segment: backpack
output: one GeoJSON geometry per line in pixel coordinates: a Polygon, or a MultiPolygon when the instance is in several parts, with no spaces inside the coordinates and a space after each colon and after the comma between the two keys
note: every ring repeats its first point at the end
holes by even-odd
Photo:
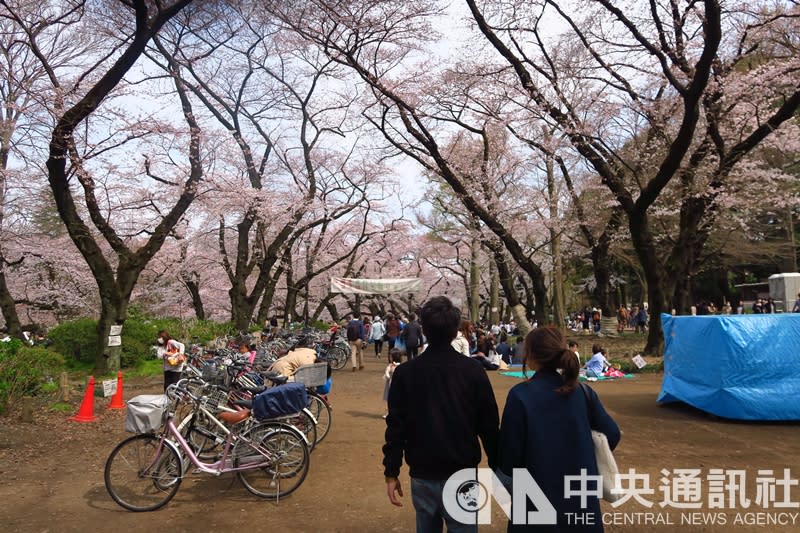
{"type": "Polygon", "coordinates": [[[360,324],[357,320],[352,320],[347,327],[346,334],[348,341],[355,341],[361,338],[361,331],[360,324]]]}

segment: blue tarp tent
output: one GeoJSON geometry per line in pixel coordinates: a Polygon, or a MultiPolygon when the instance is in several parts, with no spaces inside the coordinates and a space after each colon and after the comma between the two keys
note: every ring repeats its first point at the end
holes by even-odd
{"type": "Polygon", "coordinates": [[[665,340],[664,361],[664,377],[658,402],[681,401],[700,409],[721,417],[745,420],[800,420],[800,314],[774,314],[718,316],[672,316],[663,314],[662,321],[665,340]]]}

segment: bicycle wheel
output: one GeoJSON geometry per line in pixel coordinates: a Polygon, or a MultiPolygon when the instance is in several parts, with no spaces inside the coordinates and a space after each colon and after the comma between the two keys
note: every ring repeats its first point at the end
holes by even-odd
{"type": "Polygon", "coordinates": [[[308,443],[308,447],[310,452],[314,450],[317,442],[317,425],[316,421],[308,410],[304,408],[304,410],[286,419],[286,422],[300,431],[305,436],[308,443]]]}
{"type": "Polygon", "coordinates": [[[201,410],[195,414],[195,418],[188,427],[188,433],[185,437],[195,453],[201,460],[212,460],[217,458],[220,452],[220,448],[226,437],[217,425],[212,422],[201,410]]]}
{"type": "Polygon", "coordinates": [[[253,428],[235,443],[233,452],[236,466],[241,467],[251,463],[262,465],[237,472],[239,479],[248,491],[259,497],[276,500],[289,494],[298,488],[305,480],[309,467],[309,449],[301,434],[295,429],[276,423],[267,423],[253,428]]]}
{"type": "Polygon", "coordinates": [[[153,435],[136,435],[124,440],[115,447],[105,464],[104,477],[106,488],[113,500],[126,509],[133,511],[151,511],[160,508],[172,499],[181,484],[183,471],[183,465],[179,454],[171,445],[161,444],[161,439],[153,435]]]}
{"type": "Polygon", "coordinates": [[[339,346],[333,346],[327,350],[328,361],[329,361],[333,370],[339,370],[343,368],[347,365],[349,354],[346,353],[344,349],[339,346]]]}
{"type": "Polygon", "coordinates": [[[331,427],[332,419],[332,412],[330,407],[321,397],[314,393],[310,392],[308,393],[309,402],[308,409],[317,421],[316,432],[316,444],[320,443],[327,435],[331,427]]]}

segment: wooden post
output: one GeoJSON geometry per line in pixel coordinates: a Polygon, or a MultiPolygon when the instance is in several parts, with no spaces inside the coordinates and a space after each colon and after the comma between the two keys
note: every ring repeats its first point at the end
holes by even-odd
{"type": "Polygon", "coordinates": [[[59,384],[59,400],[62,402],[69,402],[69,387],[68,376],[66,372],[62,372],[60,375],[59,384]]]}
{"type": "Polygon", "coordinates": [[[22,397],[22,404],[21,419],[23,422],[32,423],[33,421],[33,398],[29,396],[22,397]]]}

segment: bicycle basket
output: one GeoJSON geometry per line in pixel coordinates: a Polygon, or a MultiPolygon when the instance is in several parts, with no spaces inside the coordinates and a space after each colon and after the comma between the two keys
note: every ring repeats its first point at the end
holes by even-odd
{"type": "Polygon", "coordinates": [[[220,368],[213,364],[206,364],[202,370],[202,379],[207,383],[213,385],[220,385],[224,386],[228,385],[228,375],[227,371],[224,367],[220,368]]]}
{"type": "Polygon", "coordinates": [[[142,395],[131,398],[127,403],[127,412],[125,426],[126,431],[139,434],[142,433],[151,433],[157,431],[166,421],[170,399],[165,395],[142,395]]]}
{"type": "Polygon", "coordinates": [[[258,419],[269,419],[296,413],[301,411],[308,405],[308,399],[305,387],[302,383],[287,383],[287,384],[269,389],[257,395],[253,399],[253,414],[258,419]]]}
{"type": "Polygon", "coordinates": [[[324,385],[327,379],[327,373],[328,363],[316,363],[314,364],[301,366],[295,371],[294,376],[295,382],[304,384],[307,387],[314,387],[324,385]]]}
{"type": "Polygon", "coordinates": [[[202,405],[212,412],[217,412],[227,405],[229,393],[225,390],[216,387],[213,391],[203,397],[202,405]]]}

